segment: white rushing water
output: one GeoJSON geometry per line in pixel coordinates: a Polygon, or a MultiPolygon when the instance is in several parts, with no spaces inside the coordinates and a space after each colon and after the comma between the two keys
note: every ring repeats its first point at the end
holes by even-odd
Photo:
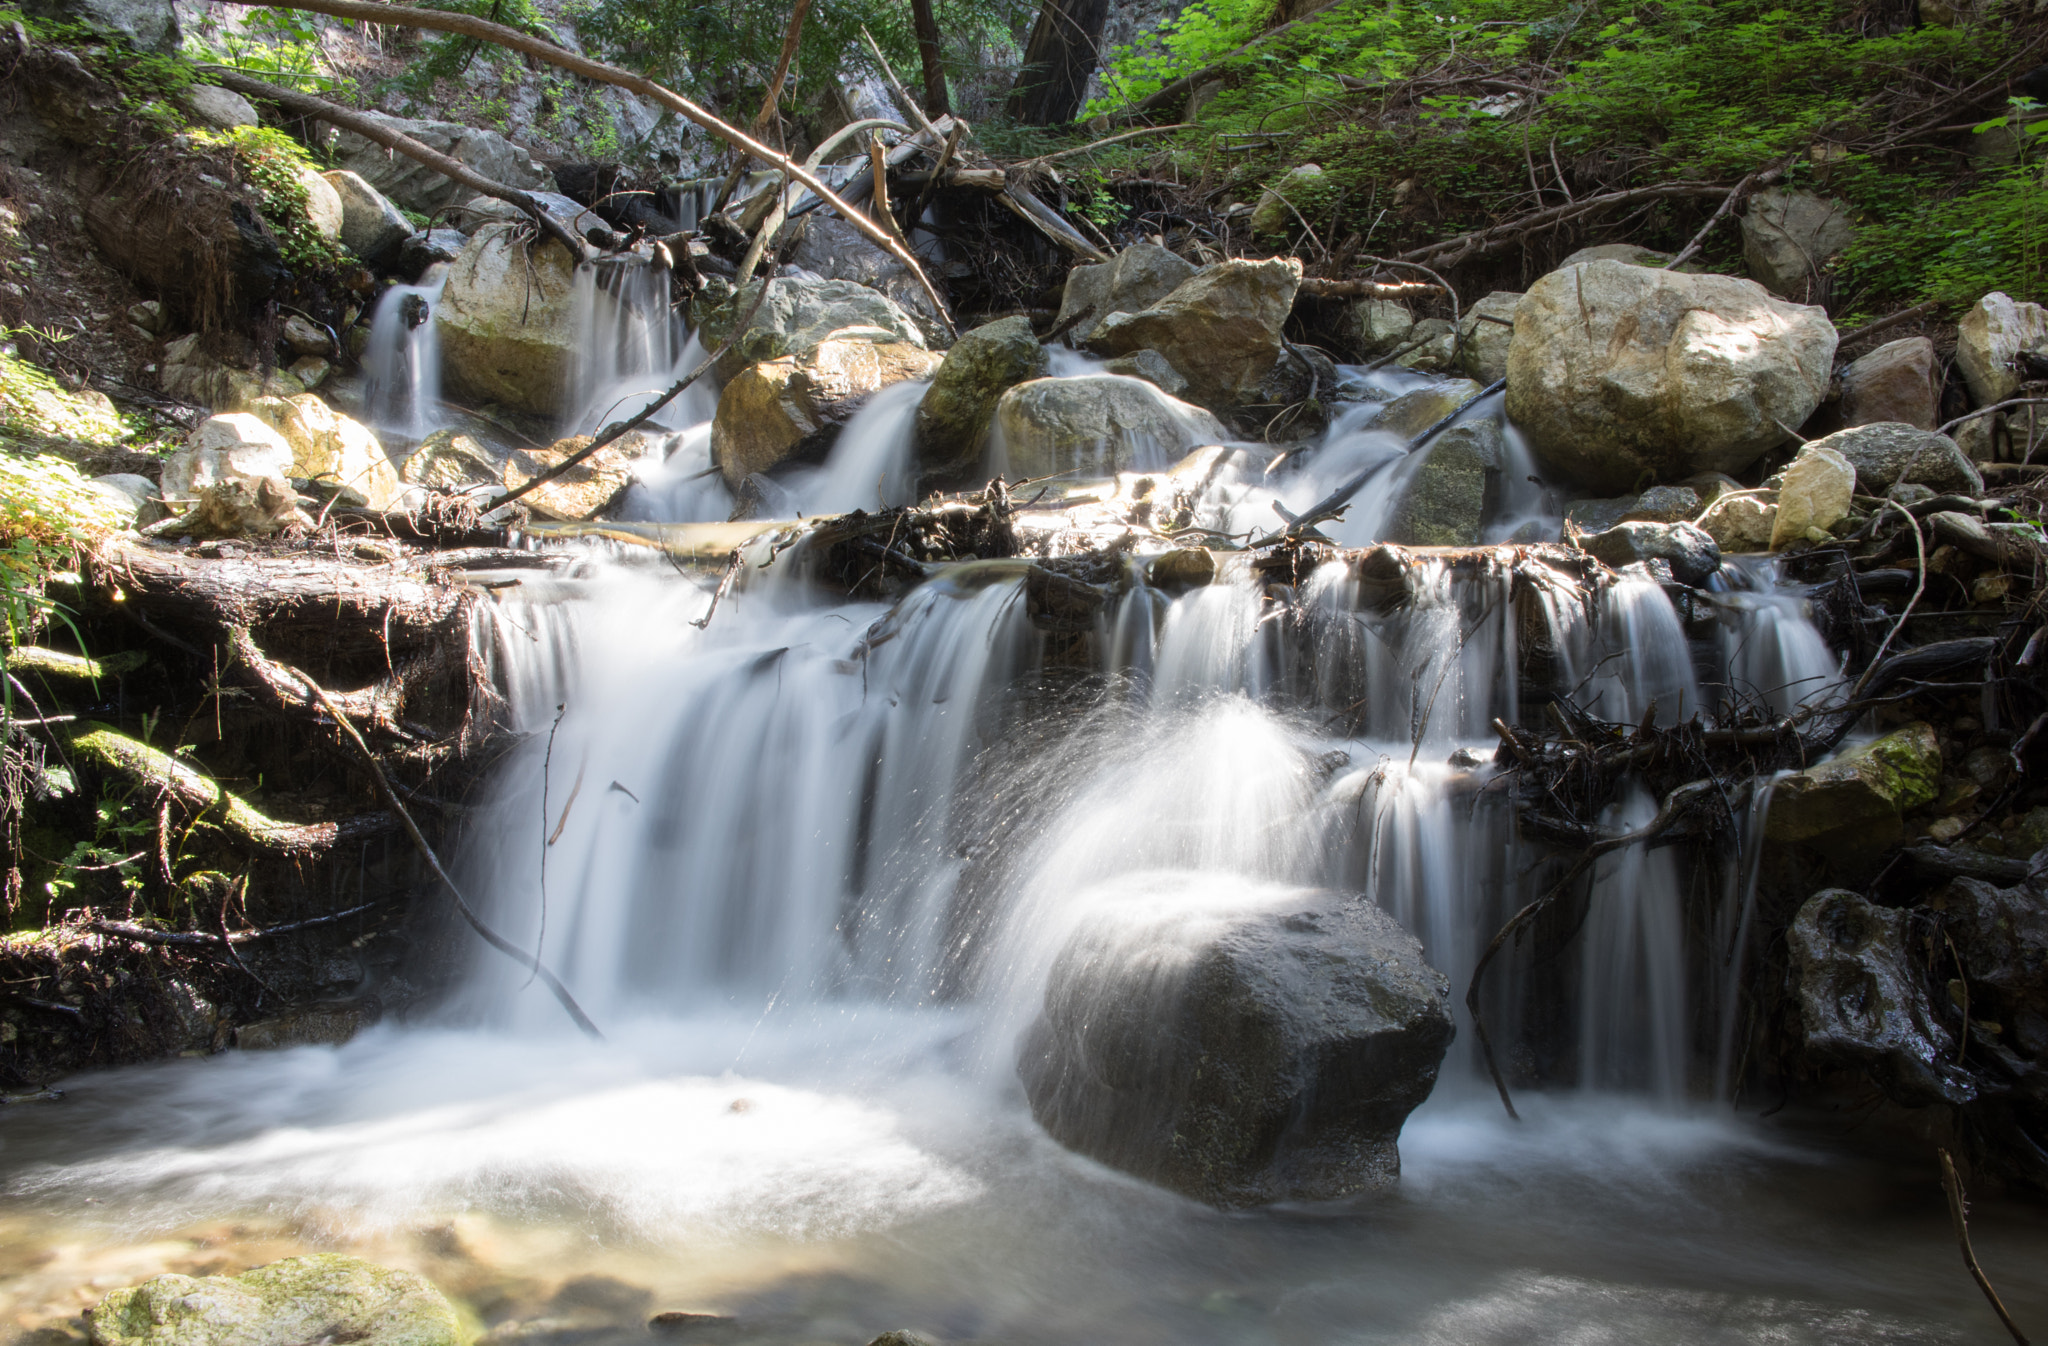
{"type": "Polygon", "coordinates": [[[442,424],[440,352],[433,312],[447,280],[447,266],[438,263],[427,270],[417,285],[394,285],[385,291],[372,315],[371,332],[362,360],[367,379],[367,411],[371,424],[405,439],[418,440],[442,424]]]}
{"type": "MultiPolygon", "coordinates": [[[[1495,722],[1536,723],[1550,697],[1617,724],[1711,718],[1736,701],[1781,711],[1834,685],[1838,668],[1795,591],[1766,566],[1736,569],[1687,615],[1645,576],[1594,591],[1504,553],[1420,557],[1393,581],[1340,558],[1283,587],[1231,558],[1216,583],[1167,593],[1132,568],[1075,662],[1032,624],[1021,560],[957,565],[888,607],[814,589],[799,554],[755,555],[705,627],[712,578],[595,554],[569,578],[535,579],[482,600],[473,639],[523,731],[460,836],[458,873],[496,927],[555,967],[608,1037],[587,1043],[527,972],[480,947],[456,997],[422,1022],[378,1027],[345,1045],[139,1068],[80,1081],[62,1119],[0,1117],[9,1217],[133,1260],[220,1221],[275,1247],[354,1245],[460,1285],[496,1318],[546,1316],[553,1285],[592,1272],[650,1287],[655,1308],[719,1308],[765,1323],[759,1341],[862,1341],[891,1326],[1003,1342],[1943,1342],[1976,1305],[1944,1266],[1946,1224],[1857,1196],[1881,1177],[1706,1107],[1733,1087],[1766,791],[1737,803],[1741,844],[1725,858],[1629,847],[1602,859],[1564,952],[1511,951],[1491,970],[1485,1004],[1493,1039],[1552,1087],[1522,1096],[1527,1125],[1506,1123],[1479,1067],[1462,993],[1488,937],[1556,878],[1558,861],[1518,840],[1494,764],[1495,722]],[[1401,1188],[1339,1209],[1223,1217],[1060,1150],[1032,1122],[1015,1077],[1015,1048],[1067,932],[1118,904],[1160,923],[1252,901],[1284,884],[1355,890],[1393,913],[1450,979],[1460,1032],[1437,1093],[1407,1124],[1401,1188]],[[1850,1210],[1814,1237],[1815,1208],[1850,1210]]],[[[1268,473],[1269,453],[1243,453],[1213,480],[1200,511],[1219,530],[1261,528],[1378,463],[1338,539],[1372,542],[1409,463],[1368,407],[1343,412],[1305,461],[1268,473]]],[[[597,428],[702,359],[643,272],[591,280],[575,428],[597,428]]],[[[847,424],[828,460],[780,479],[790,514],[876,508],[910,499],[916,384],[883,392],[847,424]]],[[[733,499],[711,465],[709,386],[677,401],[642,465],[633,511],[657,520],[725,519],[733,499]]],[[[1511,433],[1489,539],[1556,527],[1555,509],[1511,433]]],[[[1638,791],[1597,821],[1614,832],[1640,826],[1655,802],[1638,791]]],[[[1372,374],[1376,395],[1414,391],[1417,375],[1372,374]]],[[[639,1338],[633,1312],[596,1340],[639,1338]]]]}

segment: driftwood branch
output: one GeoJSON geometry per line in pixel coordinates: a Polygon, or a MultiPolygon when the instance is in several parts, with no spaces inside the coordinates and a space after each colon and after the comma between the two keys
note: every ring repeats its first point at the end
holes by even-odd
{"type": "Polygon", "coordinates": [[[510,203],[530,217],[541,230],[563,246],[578,264],[588,257],[588,247],[528,193],[480,175],[464,163],[364,115],[319,98],[253,78],[227,67],[206,66],[209,78],[236,93],[262,99],[295,114],[316,118],[361,136],[416,161],[481,194],[510,203]]]}
{"type": "Polygon", "coordinates": [[[253,0],[263,7],[308,11],[365,22],[448,32],[490,42],[594,81],[623,88],[667,108],[708,131],[755,159],[783,171],[841,214],[850,225],[902,262],[918,281],[948,331],[952,330],[947,306],[913,253],[867,216],[845,203],[817,174],[684,97],[643,76],[574,53],[551,42],[519,30],[459,12],[404,7],[372,0],[253,0]]]}
{"type": "Polygon", "coordinates": [[[1609,192],[1534,211],[1497,225],[1463,234],[1403,253],[1397,260],[1428,263],[1446,269],[1512,245],[1539,229],[1558,226],[1601,211],[1660,199],[1723,197],[1729,190],[1726,186],[1689,182],[1681,182],[1609,192]]]}
{"type": "Polygon", "coordinates": [[[1944,1148],[1938,1151],[1942,1174],[1942,1183],[1965,1265],[2002,1324],[2018,1346],[2029,1346],[2028,1339],[2013,1319],[1976,1259],[1968,1231],[1966,1205],[1963,1189],[1949,1151],[1944,1148]]]}
{"type": "Polygon", "coordinates": [[[187,931],[163,931],[122,921],[96,920],[87,923],[84,928],[92,932],[126,939],[133,942],[168,947],[216,949],[256,942],[299,931],[331,925],[376,909],[379,903],[367,903],[330,914],[270,927],[221,934],[187,931]]]}

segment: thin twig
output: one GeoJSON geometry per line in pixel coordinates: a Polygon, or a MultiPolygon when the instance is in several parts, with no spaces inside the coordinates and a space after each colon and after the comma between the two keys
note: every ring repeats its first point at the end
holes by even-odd
{"type": "Polygon", "coordinates": [[[1968,1230],[1965,1196],[1950,1152],[1944,1147],[1938,1150],[1942,1173],[1942,1182],[1964,1263],[2001,1322],[2018,1346],[2029,1346],[2028,1339],[2013,1319],[1976,1259],[1968,1230]]]}

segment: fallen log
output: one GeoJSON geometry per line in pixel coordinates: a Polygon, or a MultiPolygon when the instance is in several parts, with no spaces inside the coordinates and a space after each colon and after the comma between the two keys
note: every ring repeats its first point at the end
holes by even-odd
{"type": "Polygon", "coordinates": [[[342,843],[386,834],[395,827],[390,814],[372,813],[334,822],[295,824],[271,818],[207,776],[159,750],[112,729],[94,728],[69,736],[66,745],[77,762],[126,779],[175,801],[193,819],[218,828],[245,848],[273,857],[296,858],[323,854],[342,843]]]}

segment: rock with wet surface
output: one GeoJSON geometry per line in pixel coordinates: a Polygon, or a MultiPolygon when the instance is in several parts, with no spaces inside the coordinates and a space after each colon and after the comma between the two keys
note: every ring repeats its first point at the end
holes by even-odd
{"type": "Polygon", "coordinates": [[[1020,1044],[1019,1071],[1035,1117],[1063,1145],[1192,1198],[1225,1208],[1344,1197],[1385,1187],[1399,1176],[1396,1140],[1406,1116],[1428,1096],[1453,1035],[1447,979],[1424,961],[1419,944],[1370,898],[1326,891],[1266,888],[1227,879],[1202,892],[1194,875],[1161,874],[1124,878],[1095,890],[1051,969],[1041,1013],[1020,1044]]]}
{"type": "Polygon", "coordinates": [[[1984,490],[1981,474],[1949,437],[1901,423],[1887,422],[1852,427],[1810,442],[1807,448],[1827,449],[1843,457],[1855,470],[1860,493],[1880,497],[1901,480],[1945,492],[1978,495],[1984,490]]]}
{"type": "Polygon", "coordinates": [[[1469,380],[1453,379],[1438,382],[1406,393],[1387,403],[1370,424],[1370,429],[1394,435],[1405,441],[1412,440],[1469,402],[1482,391],[1481,385],[1469,380]]]}
{"type": "Polygon", "coordinates": [[[1143,350],[1128,356],[1118,357],[1104,362],[1102,372],[1144,379],[1176,399],[1184,397],[1189,389],[1188,381],[1157,351],[1143,350]]]}
{"type": "Polygon", "coordinates": [[[1553,272],[1537,281],[1517,307],[1508,365],[1507,411],[1546,468],[1598,491],[1617,493],[1706,471],[1739,472],[1788,439],[1819,405],[1829,386],[1836,333],[1822,310],[1786,303],[1749,280],[1652,270],[1612,261],[1595,261],[1553,272]]]}
{"type": "Polygon", "coordinates": [[[1744,259],[1752,277],[1777,294],[1802,301],[1811,297],[1827,263],[1848,247],[1856,235],[1846,202],[1792,189],[1770,188],[1752,195],[1741,221],[1744,259]]]}
{"type": "Polygon", "coordinates": [[[1087,339],[1088,348],[1105,355],[1127,355],[1144,348],[1160,352],[1189,382],[1191,400],[1212,406],[1230,404],[1255,387],[1272,368],[1281,352],[1281,330],[1291,310],[1303,269],[1296,258],[1273,258],[1260,261],[1239,258],[1205,267],[1149,309],[1109,314],[1087,339]]]}
{"type": "Polygon", "coordinates": [[[1495,291],[1474,302],[1461,316],[1458,326],[1458,362],[1463,372],[1483,385],[1491,385],[1505,377],[1515,309],[1522,297],[1522,292],[1495,291]]]}
{"type": "Polygon", "coordinates": [[[1038,379],[1014,386],[999,399],[996,416],[1008,464],[1006,475],[1014,480],[1068,474],[1081,478],[1106,476],[1128,470],[1161,470],[1171,466],[1194,448],[1228,439],[1223,426],[1204,409],[1171,398],[1150,384],[1131,378],[1101,375],[1063,379],[1038,379]]]}
{"type": "Polygon", "coordinates": [[[729,382],[750,365],[812,351],[827,339],[861,339],[873,342],[899,342],[922,348],[926,344],[916,321],[888,296],[855,282],[785,276],[750,283],[743,291],[704,292],[692,310],[699,338],[707,349],[719,349],[732,337],[732,329],[754,304],[760,285],[768,287],[745,330],[717,362],[716,373],[721,382],[729,382]]]}
{"type": "Polygon", "coordinates": [[[1381,535],[1383,540],[1401,546],[1477,546],[1489,502],[1498,495],[1504,443],[1499,419],[1487,416],[1462,422],[1440,434],[1417,452],[1420,462],[1406,466],[1397,488],[1400,493],[1381,535]]]}
{"type": "Polygon", "coordinates": [[[1197,268],[1163,247],[1145,241],[1126,248],[1111,262],[1073,268],[1068,275],[1055,325],[1072,345],[1081,346],[1112,312],[1136,313],[1152,307],[1197,273],[1197,268]]]}
{"type": "Polygon", "coordinates": [[[454,394],[535,414],[549,415],[561,412],[577,357],[578,341],[574,311],[575,263],[556,241],[521,238],[518,226],[499,224],[485,226],[471,236],[450,271],[435,317],[442,350],[444,379],[454,394]]]}
{"type": "Polygon", "coordinates": [[[460,1346],[465,1338],[455,1309],[424,1277],[346,1256],[323,1254],[286,1259],[233,1277],[158,1276],[135,1288],[113,1291],[90,1312],[92,1346],[299,1346],[316,1342],[346,1342],[353,1346],[460,1346]]]}
{"type": "Polygon", "coordinates": [[[979,469],[986,435],[994,420],[997,401],[1010,387],[1044,375],[1048,357],[1025,317],[1014,315],[965,332],[947,352],[920,404],[916,419],[918,459],[924,474],[945,476],[979,469]]]}
{"type": "Polygon", "coordinates": [[[1689,523],[1660,523],[1628,521],[1580,540],[1580,548],[1614,569],[1641,562],[1662,561],[1668,565],[1673,578],[1680,583],[1697,586],[1705,583],[1720,568],[1720,549],[1711,534],[1689,523]]]}
{"type": "Polygon", "coordinates": [[[1800,842],[1829,847],[1854,846],[1869,852],[1903,835],[1902,814],[1935,800],[1942,764],[1940,746],[1932,726],[1918,721],[1779,781],[1773,791],[1766,822],[1766,839],[1775,842],[1800,842]]]}
{"type": "Polygon", "coordinates": [[[1806,1053],[1817,1065],[1868,1072],[1895,1100],[1914,1106],[1936,1103],[1960,1104],[1973,1100],[1977,1091],[1969,1073],[1956,1064],[1956,1041],[1931,1006],[1907,930],[1910,912],[1877,906],[1856,893],[1834,888],[1816,894],[1803,905],[1787,934],[1806,1053]]]}
{"type": "Polygon", "coordinates": [[[435,228],[410,235],[400,246],[394,266],[397,275],[415,282],[427,268],[437,263],[451,263],[458,258],[467,242],[467,234],[452,228],[435,228]]]}
{"type": "Polygon", "coordinates": [[[712,459],[730,487],[735,489],[751,474],[763,472],[796,455],[823,457],[840,427],[878,390],[909,379],[930,378],[941,365],[941,356],[909,342],[834,337],[792,354],[752,365],[727,384],[719,400],[711,434],[712,459]]]}
{"type": "Polygon", "coordinates": [[[1931,431],[1937,424],[1939,363],[1931,339],[1922,336],[1891,341],[1850,363],[1842,372],[1841,425],[1848,427],[1885,422],[1901,423],[1931,431]]]}
{"type": "Polygon", "coordinates": [[[1992,292],[1984,296],[1958,320],[1956,364],[1981,407],[2012,399],[2022,382],[2022,372],[2014,366],[2022,352],[2048,359],[2048,309],[2037,303],[2016,301],[2002,292],[1992,292]]]}

